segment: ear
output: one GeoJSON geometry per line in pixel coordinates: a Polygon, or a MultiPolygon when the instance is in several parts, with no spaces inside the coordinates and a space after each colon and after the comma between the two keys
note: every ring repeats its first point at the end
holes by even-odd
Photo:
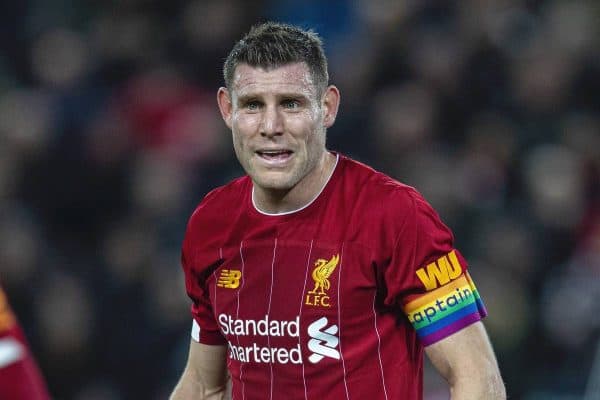
{"type": "Polygon", "coordinates": [[[231,129],[232,125],[231,122],[232,118],[232,114],[233,108],[231,98],[228,89],[224,87],[220,87],[217,93],[217,103],[223,119],[228,128],[231,129]]]}
{"type": "Polygon", "coordinates": [[[338,88],[333,85],[327,86],[327,88],[323,96],[322,101],[322,105],[324,112],[324,126],[327,128],[331,127],[334,123],[336,118],[339,106],[340,100],[340,93],[338,88]]]}

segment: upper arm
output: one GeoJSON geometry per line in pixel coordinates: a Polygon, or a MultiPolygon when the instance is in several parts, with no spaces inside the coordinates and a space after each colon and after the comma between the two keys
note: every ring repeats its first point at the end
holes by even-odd
{"type": "Polygon", "coordinates": [[[468,382],[473,385],[478,384],[486,385],[495,394],[499,393],[502,398],[504,389],[497,363],[494,353],[483,324],[479,321],[425,348],[425,352],[438,372],[449,382],[451,389],[462,382],[468,382]]]}
{"type": "Polygon", "coordinates": [[[193,338],[190,342],[190,347],[188,359],[183,373],[170,398],[171,400],[204,399],[202,400],[223,399],[228,389],[228,385],[226,363],[226,357],[227,347],[224,345],[208,345],[196,342],[193,338]]]}
{"type": "Polygon", "coordinates": [[[217,389],[222,389],[225,385],[227,376],[226,357],[227,347],[224,345],[210,345],[199,343],[194,340],[190,340],[190,347],[186,369],[196,381],[201,383],[204,388],[209,391],[217,389]]]}

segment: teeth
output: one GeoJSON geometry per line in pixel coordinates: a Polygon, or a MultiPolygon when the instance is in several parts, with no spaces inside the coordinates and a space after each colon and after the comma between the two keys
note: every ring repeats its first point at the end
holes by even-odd
{"type": "Polygon", "coordinates": [[[284,150],[270,150],[268,151],[260,151],[260,153],[272,155],[282,154],[288,152],[284,150]]]}

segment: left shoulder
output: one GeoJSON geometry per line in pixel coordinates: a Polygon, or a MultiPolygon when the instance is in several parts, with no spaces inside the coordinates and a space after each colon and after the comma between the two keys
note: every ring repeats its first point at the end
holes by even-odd
{"type": "Polygon", "coordinates": [[[425,209],[430,209],[416,189],[397,180],[388,175],[362,163],[343,156],[340,160],[342,169],[336,191],[339,196],[338,201],[343,204],[347,220],[354,222],[351,226],[355,227],[366,237],[378,238],[381,243],[382,238],[388,238],[387,247],[393,247],[395,238],[399,236],[405,226],[412,225],[418,215],[425,209]]]}
{"type": "Polygon", "coordinates": [[[413,187],[403,183],[378,170],[359,161],[354,160],[348,157],[340,155],[340,161],[344,170],[344,176],[343,178],[345,186],[349,186],[356,191],[357,200],[363,201],[372,208],[381,208],[387,211],[394,210],[398,210],[403,212],[414,209],[419,202],[425,202],[421,194],[413,187]]]}

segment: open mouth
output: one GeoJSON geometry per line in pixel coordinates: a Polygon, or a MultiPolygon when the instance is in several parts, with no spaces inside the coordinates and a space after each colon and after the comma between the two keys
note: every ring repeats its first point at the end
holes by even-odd
{"type": "Polygon", "coordinates": [[[278,149],[276,150],[259,150],[255,152],[259,155],[258,156],[267,161],[274,162],[280,162],[285,161],[290,158],[293,153],[292,151],[283,149],[278,149]]]}

